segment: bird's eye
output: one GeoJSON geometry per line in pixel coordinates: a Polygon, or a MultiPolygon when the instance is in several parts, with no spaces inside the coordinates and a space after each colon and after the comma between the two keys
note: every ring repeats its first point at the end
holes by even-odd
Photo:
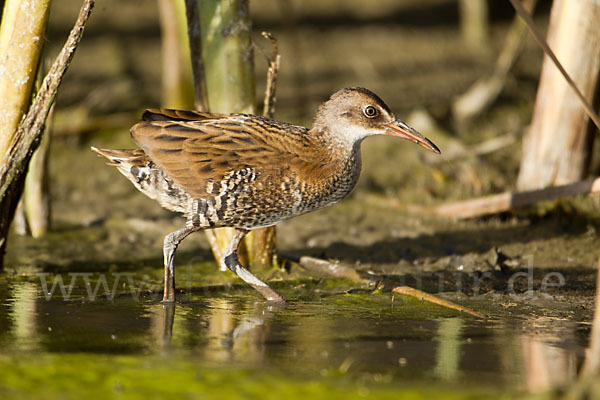
{"type": "Polygon", "coordinates": [[[366,117],[371,118],[375,117],[377,114],[377,109],[373,106],[369,105],[364,108],[364,111],[363,111],[366,117]]]}

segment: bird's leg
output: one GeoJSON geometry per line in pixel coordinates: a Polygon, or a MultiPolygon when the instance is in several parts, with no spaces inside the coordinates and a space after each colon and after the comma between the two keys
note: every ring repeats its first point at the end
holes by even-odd
{"type": "Polygon", "coordinates": [[[169,234],[165,237],[163,250],[164,256],[164,289],[163,302],[167,303],[171,303],[175,301],[175,290],[174,267],[174,258],[175,252],[180,242],[186,237],[197,229],[193,227],[186,226],[186,227],[178,230],[169,234]]]}
{"type": "Polygon", "coordinates": [[[239,244],[248,231],[246,230],[236,228],[233,233],[233,237],[224,254],[222,261],[231,271],[255,289],[269,301],[281,303],[285,303],[285,299],[240,264],[237,253],[239,244]]]}

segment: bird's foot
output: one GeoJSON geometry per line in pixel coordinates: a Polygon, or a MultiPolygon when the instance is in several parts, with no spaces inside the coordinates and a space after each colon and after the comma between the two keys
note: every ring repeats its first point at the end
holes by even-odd
{"type": "Polygon", "coordinates": [[[268,286],[256,286],[252,285],[268,302],[273,303],[285,304],[286,303],[286,299],[268,286]]]}

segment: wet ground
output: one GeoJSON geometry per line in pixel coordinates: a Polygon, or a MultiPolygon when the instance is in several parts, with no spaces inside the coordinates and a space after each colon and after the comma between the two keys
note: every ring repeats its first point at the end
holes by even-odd
{"type": "MultiPolygon", "coordinates": [[[[412,212],[415,205],[428,207],[448,201],[512,189],[518,170],[520,137],[529,122],[542,54],[529,40],[497,105],[467,128],[455,129],[448,115],[449,104],[478,77],[489,72],[510,21],[510,12],[495,8],[489,50],[468,49],[459,39],[456,5],[451,1],[358,2],[252,2],[258,46],[266,48],[257,31],[268,29],[279,38],[282,57],[276,118],[308,125],[316,105],[340,87],[359,85],[373,89],[401,116],[433,140],[445,154],[435,160],[412,144],[372,137],[363,144],[363,174],[355,192],[341,204],[284,223],[278,229],[278,246],[283,255],[307,255],[339,261],[354,268],[432,293],[488,315],[485,321],[409,297],[378,291],[351,281],[312,274],[289,262],[284,270],[256,271],[290,300],[286,308],[269,308],[258,295],[218,268],[201,233],[184,240],[176,257],[177,285],[184,290],[174,308],[159,303],[162,283],[162,244],[164,235],[182,226],[185,220],[160,208],[89,151],[89,147],[131,148],[127,130],[144,108],[160,104],[159,34],[154,3],[130,0],[126,2],[99,1],[81,47],[59,95],[50,164],[54,230],[40,240],[11,235],[4,272],[0,276],[0,398],[162,398],[166,397],[213,398],[338,398],[460,398],[523,397],[561,387],[574,379],[583,362],[590,332],[599,244],[600,202],[591,196],[552,202],[496,216],[456,222],[412,212]],[[518,139],[512,144],[486,156],[449,158],[447,150],[458,143],[467,147],[507,133],[518,139]]],[[[62,1],[55,9],[48,44],[55,52],[77,11],[78,1],[62,1]]],[[[264,63],[257,49],[258,94],[262,89],[264,63]]],[[[543,1],[536,22],[545,27],[547,5],[543,1]]]]}
{"type": "MultiPolygon", "coordinates": [[[[467,304],[492,308],[491,303],[511,301],[506,308],[495,309],[493,318],[483,321],[414,299],[386,294],[346,293],[343,283],[336,288],[322,282],[300,281],[275,286],[292,301],[286,308],[270,308],[251,291],[243,289],[182,295],[174,307],[160,305],[158,297],[124,295],[113,300],[102,298],[90,301],[99,276],[90,274],[90,293],[86,288],[80,275],[68,302],[60,292],[42,294],[35,282],[14,282],[0,286],[4,298],[0,319],[2,324],[0,364],[3,368],[3,395],[10,399],[26,394],[48,398],[142,398],[162,398],[166,395],[192,397],[275,398],[286,392],[293,398],[304,397],[390,398],[403,394],[410,398],[491,398],[522,395],[527,390],[537,390],[567,382],[574,377],[583,359],[589,327],[586,323],[574,321],[566,310],[546,317],[539,299],[524,310],[520,300],[486,295],[476,301],[466,300],[467,304]]],[[[137,290],[137,276],[124,274],[120,281],[130,278],[137,290]]],[[[44,277],[50,288],[54,277],[44,277]]],[[[96,294],[105,295],[101,287],[96,294]]]]}

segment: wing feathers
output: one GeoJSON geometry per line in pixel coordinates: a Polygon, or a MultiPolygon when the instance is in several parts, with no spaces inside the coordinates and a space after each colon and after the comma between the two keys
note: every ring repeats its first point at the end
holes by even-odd
{"type": "MultiPolygon", "coordinates": [[[[184,188],[194,197],[206,198],[212,196],[205,191],[209,182],[218,182],[231,171],[252,167],[259,177],[280,174],[282,169],[290,168],[295,164],[303,164],[301,155],[307,146],[302,142],[307,140],[307,129],[260,117],[241,114],[218,114],[190,111],[150,109],[144,113],[141,122],[132,127],[131,135],[134,140],[153,161],[174,181],[184,188]]],[[[303,165],[299,168],[306,170],[303,165]]]]}

